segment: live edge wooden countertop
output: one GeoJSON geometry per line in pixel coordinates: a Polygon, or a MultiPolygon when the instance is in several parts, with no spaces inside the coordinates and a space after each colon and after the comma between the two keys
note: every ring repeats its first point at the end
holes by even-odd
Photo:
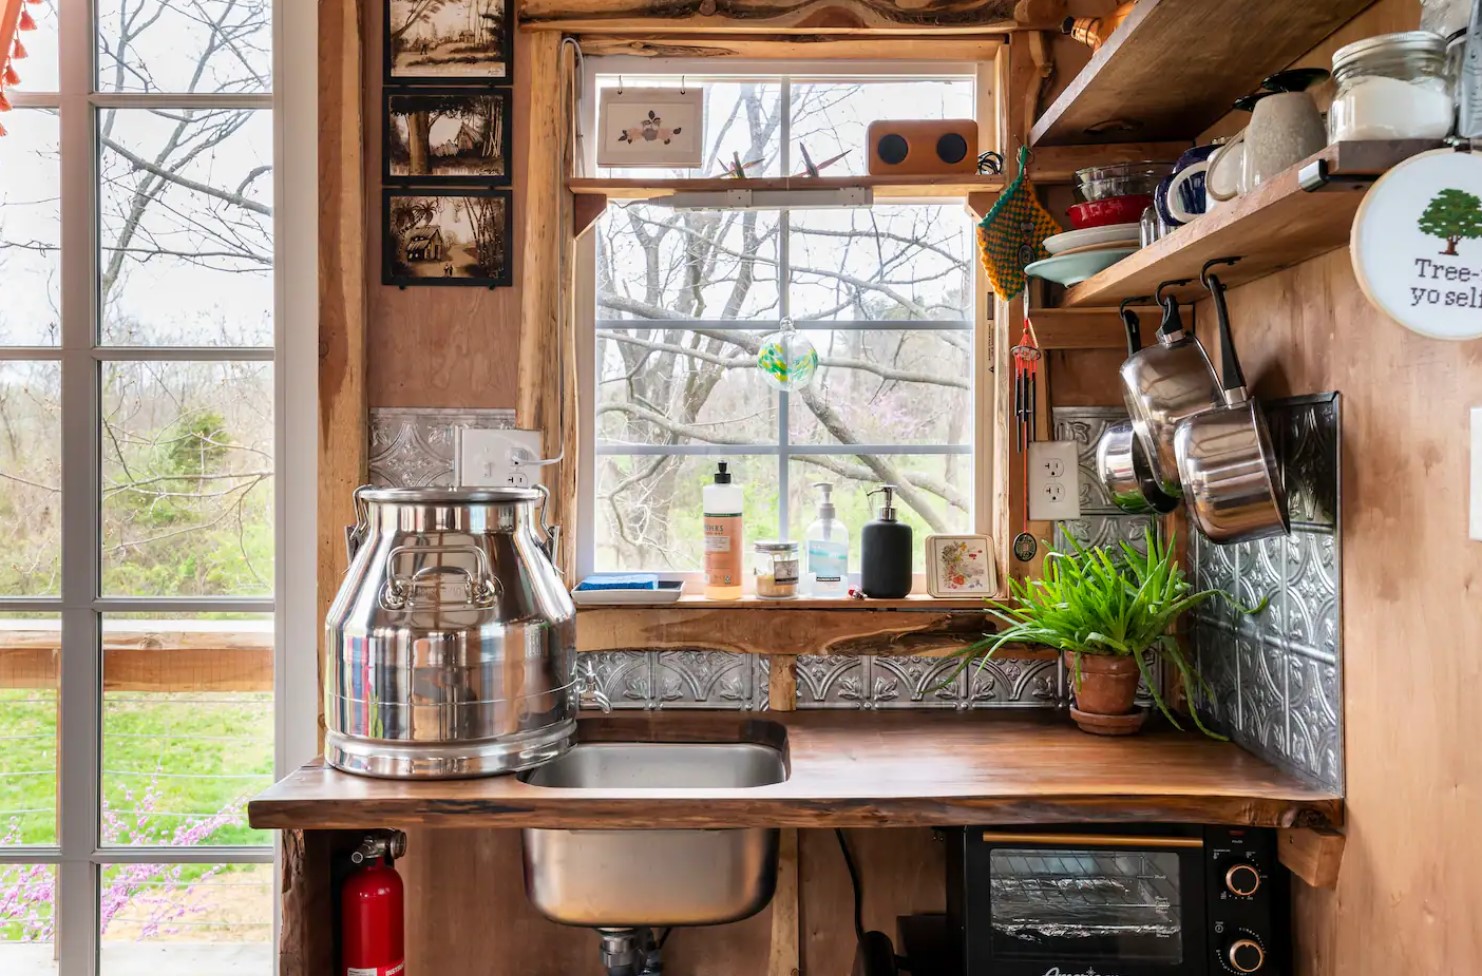
{"type": "Polygon", "coordinates": [[[581,718],[581,741],[748,741],[776,745],[787,755],[788,779],[780,784],[744,789],[577,789],[534,787],[512,776],[452,781],[388,781],[354,776],[330,769],[318,761],[306,765],[249,802],[249,819],[254,828],[315,830],[413,826],[610,828],[896,826],[1081,822],[1191,822],[1284,827],[1342,823],[1342,799],[1302,782],[1232,744],[1160,727],[1123,739],[1082,734],[1060,712],[1015,712],[992,713],[814,711],[747,716],[734,713],[667,712],[581,718]]]}

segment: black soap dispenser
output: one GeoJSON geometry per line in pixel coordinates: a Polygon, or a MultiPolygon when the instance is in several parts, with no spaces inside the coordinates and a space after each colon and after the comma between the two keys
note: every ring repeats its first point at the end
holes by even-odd
{"type": "Polygon", "coordinates": [[[898,520],[893,498],[896,486],[887,484],[866,496],[883,493],[885,497],[879,518],[868,522],[862,529],[861,570],[861,590],[866,597],[881,599],[898,599],[908,596],[912,590],[913,534],[910,526],[898,520]]]}

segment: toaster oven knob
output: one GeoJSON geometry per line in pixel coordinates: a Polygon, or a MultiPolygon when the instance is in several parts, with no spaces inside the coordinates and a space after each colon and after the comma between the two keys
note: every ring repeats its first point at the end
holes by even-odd
{"type": "Polygon", "coordinates": [[[1255,866],[1245,863],[1238,863],[1229,868],[1225,876],[1225,883],[1228,890],[1233,894],[1238,896],[1247,897],[1254,895],[1260,887],[1261,881],[1260,873],[1255,866]]]}
{"type": "Polygon", "coordinates": [[[1227,959],[1230,965],[1237,973],[1250,974],[1258,972],[1263,967],[1265,959],[1264,949],[1257,941],[1247,938],[1242,938],[1231,943],[1227,950],[1227,959]]]}

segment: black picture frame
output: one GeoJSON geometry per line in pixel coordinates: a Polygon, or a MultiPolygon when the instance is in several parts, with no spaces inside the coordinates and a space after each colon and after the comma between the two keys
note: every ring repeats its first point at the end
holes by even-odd
{"type": "Polygon", "coordinates": [[[400,187],[418,185],[432,187],[445,186],[507,187],[512,183],[513,90],[508,88],[395,88],[386,88],[383,99],[382,140],[382,181],[384,185],[400,187]],[[499,153],[502,164],[501,172],[494,174],[397,173],[393,171],[397,161],[397,140],[392,118],[398,102],[405,106],[407,102],[419,100],[428,105],[458,98],[477,99],[492,99],[499,106],[500,116],[499,153]]]}
{"type": "MultiPolygon", "coordinates": [[[[382,215],[382,284],[403,287],[439,286],[444,287],[479,287],[490,288],[513,285],[513,196],[511,190],[412,186],[383,188],[382,215]],[[448,221],[454,217],[453,200],[465,201],[459,217],[470,212],[468,201],[500,201],[502,214],[483,213],[481,222],[488,230],[491,223],[497,221],[497,235],[486,247],[492,248],[498,262],[494,273],[462,274],[462,266],[454,263],[453,248],[459,247],[467,257],[467,244],[450,242],[442,232],[448,221]],[[406,235],[429,228],[437,232],[436,255],[417,257],[415,267],[404,253],[406,235]],[[398,199],[421,201],[422,207],[439,200],[450,202],[436,204],[438,216],[426,215],[404,230],[394,230],[403,210],[395,204],[398,199]],[[414,267],[427,273],[412,273],[414,267]]],[[[467,231],[473,236],[471,224],[467,231]]]]}
{"type": "MultiPolygon", "coordinates": [[[[452,0],[427,13],[438,17],[444,22],[456,22],[461,7],[465,19],[472,20],[485,15],[477,13],[475,8],[499,9],[503,23],[489,35],[498,39],[503,58],[487,62],[500,65],[503,71],[481,70],[457,71],[455,67],[447,70],[414,70],[414,64],[398,68],[397,60],[407,49],[407,33],[396,34],[400,27],[397,15],[399,6],[427,7],[412,0],[382,0],[383,26],[383,77],[385,85],[433,85],[438,86],[489,85],[512,86],[514,81],[514,0],[452,0]]],[[[464,29],[452,35],[452,44],[471,44],[476,37],[467,42],[459,39],[464,33],[473,34],[470,30],[464,29]]]]}

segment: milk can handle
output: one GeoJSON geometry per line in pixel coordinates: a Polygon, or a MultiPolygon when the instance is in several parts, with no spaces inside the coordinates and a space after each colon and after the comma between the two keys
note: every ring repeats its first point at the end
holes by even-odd
{"type": "Polygon", "coordinates": [[[540,512],[540,525],[545,538],[539,543],[557,572],[561,573],[560,567],[556,565],[557,553],[559,546],[561,530],[560,526],[552,524],[549,520],[551,497],[550,491],[545,485],[537,483],[534,487],[541,495],[540,512]]]}
{"type": "Polygon", "coordinates": [[[490,571],[486,555],[483,550],[472,546],[409,546],[395,547],[386,557],[385,580],[380,596],[380,604],[387,610],[400,610],[408,608],[412,593],[418,584],[446,575],[460,575],[464,577],[465,599],[462,604],[443,604],[440,600],[433,605],[439,608],[478,609],[493,606],[501,590],[501,585],[490,571]],[[459,567],[440,565],[426,566],[407,576],[398,574],[395,567],[397,559],[407,555],[421,555],[438,553],[454,553],[472,555],[477,568],[477,575],[459,567]]]}
{"type": "Polygon", "coordinates": [[[374,489],[373,485],[362,485],[353,492],[353,503],[356,521],[354,525],[345,527],[347,559],[353,561],[369,531],[369,505],[362,494],[374,489]]]}

